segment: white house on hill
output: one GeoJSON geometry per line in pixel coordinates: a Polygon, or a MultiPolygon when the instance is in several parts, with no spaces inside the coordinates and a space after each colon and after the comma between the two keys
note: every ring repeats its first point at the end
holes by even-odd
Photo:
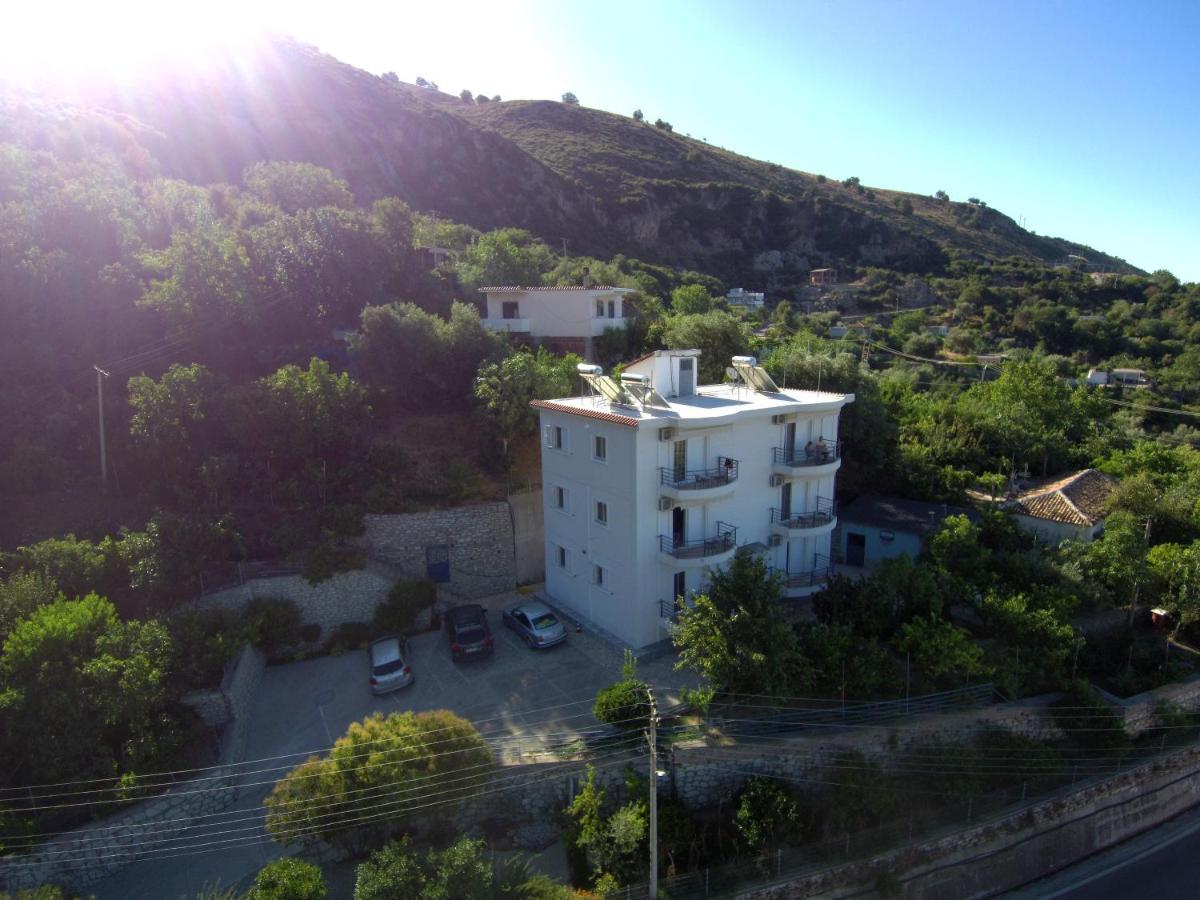
{"type": "Polygon", "coordinates": [[[760,553],[785,579],[787,597],[802,597],[817,591],[831,575],[830,534],[836,526],[835,477],[840,466],[839,413],[854,395],[805,390],[780,390],[750,356],[733,358],[734,383],[698,386],[698,350],[656,351],[627,366],[618,384],[594,366],[580,366],[587,396],[533,402],[540,414],[546,550],[546,591],[550,599],[637,649],[668,638],[678,600],[704,588],[708,572],[727,563],[736,552],[760,553]]]}
{"type": "Polygon", "coordinates": [[[610,328],[624,329],[629,321],[625,314],[623,298],[634,289],[588,285],[559,287],[515,286],[484,287],[479,289],[486,299],[486,315],[483,321],[484,326],[493,330],[509,332],[519,339],[543,345],[557,353],[574,352],[589,360],[594,358],[592,341],[610,328]]]}

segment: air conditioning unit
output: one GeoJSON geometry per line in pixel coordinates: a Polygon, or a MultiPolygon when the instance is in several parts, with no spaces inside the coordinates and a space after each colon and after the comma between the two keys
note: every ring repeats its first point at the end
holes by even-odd
{"type": "Polygon", "coordinates": [[[674,439],[675,435],[675,428],[671,427],[659,428],[659,441],[670,441],[674,439]]]}
{"type": "Polygon", "coordinates": [[[772,423],[777,425],[786,423],[794,420],[796,416],[789,414],[778,414],[772,416],[772,423]]]}
{"type": "Polygon", "coordinates": [[[672,507],[672,501],[670,497],[659,497],[658,506],[659,511],[669,511],[672,507]]]}
{"type": "Polygon", "coordinates": [[[770,487],[778,487],[784,485],[785,478],[783,475],[775,474],[770,475],[770,487]]]}
{"type": "Polygon", "coordinates": [[[778,534],[770,534],[768,537],[768,546],[773,547],[777,547],[781,545],[782,541],[782,536],[778,534]]]}

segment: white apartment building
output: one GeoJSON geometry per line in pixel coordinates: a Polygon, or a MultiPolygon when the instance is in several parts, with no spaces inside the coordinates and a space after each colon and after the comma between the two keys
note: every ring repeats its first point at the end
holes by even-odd
{"type": "Polygon", "coordinates": [[[546,550],[546,591],[552,600],[638,649],[668,638],[678,598],[703,590],[708,572],[727,563],[736,552],[760,553],[785,579],[785,596],[798,598],[818,591],[831,575],[830,538],[836,525],[835,480],[841,458],[838,430],[839,410],[855,396],[818,391],[778,389],[751,357],[733,358],[734,384],[696,386],[699,350],[654,351],[625,368],[619,385],[592,366],[580,366],[588,396],[533,402],[540,416],[546,550]]]}
{"type": "Polygon", "coordinates": [[[763,306],[765,301],[765,294],[761,292],[748,292],[742,288],[734,288],[729,291],[726,297],[728,305],[732,307],[743,307],[753,309],[759,308],[763,306]]]}
{"type": "Polygon", "coordinates": [[[583,286],[547,287],[525,286],[501,286],[480,288],[486,299],[486,316],[483,320],[484,326],[493,330],[509,332],[519,339],[546,346],[557,353],[574,352],[589,360],[593,359],[593,340],[611,328],[625,329],[629,321],[625,314],[623,299],[632,289],[588,284],[583,286]]]}

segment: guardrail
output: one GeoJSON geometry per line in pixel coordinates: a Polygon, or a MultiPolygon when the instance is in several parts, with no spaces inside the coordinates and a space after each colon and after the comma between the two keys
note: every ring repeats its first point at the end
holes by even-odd
{"type": "Polygon", "coordinates": [[[736,527],[723,522],[717,521],[717,536],[702,539],[687,541],[664,535],[659,536],[660,551],[673,557],[682,559],[689,558],[700,558],[717,555],[733,549],[736,545],[736,527]]]}
{"type": "Polygon", "coordinates": [[[737,480],[738,474],[738,460],[719,455],[716,468],[695,470],[678,470],[672,467],[660,467],[660,481],[662,485],[684,490],[698,490],[722,486],[737,480]]]}
{"type": "Polygon", "coordinates": [[[772,574],[779,574],[783,579],[785,587],[790,588],[809,587],[824,583],[833,577],[834,571],[829,557],[821,554],[814,554],[814,566],[807,570],[796,572],[786,572],[782,570],[771,568],[772,574]]]}
{"type": "Polygon", "coordinates": [[[842,440],[834,441],[828,441],[823,440],[816,442],[809,442],[805,447],[783,448],[777,447],[773,449],[773,462],[778,465],[797,467],[816,466],[828,464],[841,458],[843,444],[842,440]]]}

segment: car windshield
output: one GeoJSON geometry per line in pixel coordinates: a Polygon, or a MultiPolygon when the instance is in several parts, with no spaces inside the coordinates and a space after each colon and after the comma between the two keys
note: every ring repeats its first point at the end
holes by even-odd
{"type": "Polygon", "coordinates": [[[546,612],[533,619],[533,627],[537,629],[547,629],[557,624],[557,620],[553,613],[546,612]]]}
{"type": "Polygon", "coordinates": [[[483,629],[476,625],[468,624],[459,626],[456,631],[456,639],[465,643],[472,643],[482,641],[485,637],[483,629]]]}
{"type": "Polygon", "coordinates": [[[404,663],[403,659],[397,658],[397,659],[375,666],[372,673],[377,676],[389,675],[398,671],[404,667],[404,663]]]}

